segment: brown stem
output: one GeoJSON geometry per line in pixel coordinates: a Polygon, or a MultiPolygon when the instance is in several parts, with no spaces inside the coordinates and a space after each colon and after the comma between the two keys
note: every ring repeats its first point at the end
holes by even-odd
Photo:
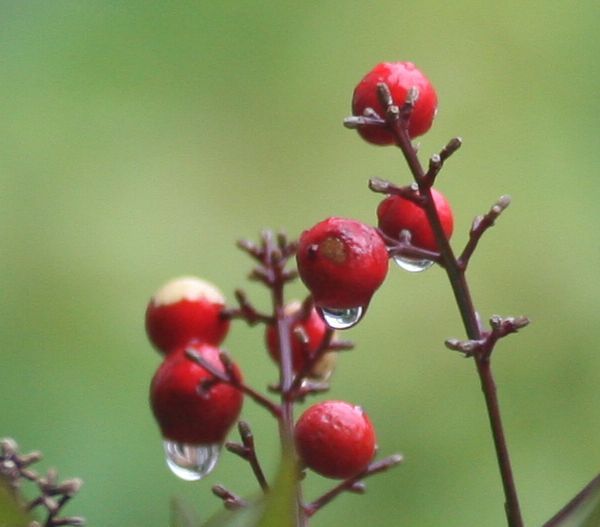
{"type": "Polygon", "coordinates": [[[198,354],[193,348],[186,349],[186,355],[194,362],[205,369],[216,378],[217,382],[222,382],[233,386],[253,399],[256,403],[265,408],[275,417],[279,419],[282,411],[280,407],[262,394],[244,383],[238,378],[220,370],[211,363],[198,354]]]}
{"type": "Polygon", "coordinates": [[[220,498],[223,502],[225,507],[229,510],[235,510],[247,507],[248,506],[248,502],[236,494],[230,491],[222,485],[218,484],[212,487],[212,491],[214,495],[220,498]]]}
{"type": "MultiPolygon", "coordinates": [[[[261,260],[264,279],[262,281],[270,288],[273,308],[273,319],[276,323],[280,354],[280,376],[281,396],[280,413],[277,417],[280,435],[282,451],[282,456],[296,457],[294,442],[294,402],[291,396],[291,389],[294,375],[292,361],[291,332],[292,319],[285,313],[285,307],[283,290],[285,285],[291,278],[293,274],[285,270],[285,266],[290,257],[294,254],[297,246],[293,243],[288,243],[285,236],[281,235],[276,239],[270,231],[264,231],[262,238],[262,247],[261,260]]],[[[308,523],[304,511],[301,485],[298,480],[296,487],[295,514],[295,527],[306,527],[308,523]]]]}
{"type": "Polygon", "coordinates": [[[346,491],[354,491],[360,489],[359,492],[365,491],[362,486],[356,487],[357,483],[369,476],[385,471],[397,465],[403,461],[403,456],[399,454],[395,454],[379,461],[372,462],[364,471],[350,478],[343,481],[321,496],[309,504],[305,505],[305,511],[308,516],[312,516],[318,511],[342,493],[346,491]]]}
{"type": "Polygon", "coordinates": [[[322,341],[319,346],[319,347],[305,363],[301,371],[295,376],[289,389],[289,393],[294,400],[297,397],[298,391],[301,387],[303,381],[308,375],[309,377],[311,371],[318,361],[322,358],[325,353],[331,349],[330,347],[334,334],[334,330],[328,327],[322,341]]]}
{"type": "Polygon", "coordinates": [[[234,309],[235,308],[225,309],[222,313],[222,317],[229,319],[235,319],[235,318],[244,320],[248,325],[253,326],[259,323],[267,324],[271,324],[274,322],[272,317],[259,312],[249,301],[244,291],[238,288],[235,292],[236,301],[237,300],[240,308],[234,309]]]}
{"type": "MultiPolygon", "coordinates": [[[[388,125],[395,135],[397,145],[401,150],[422,195],[426,198],[423,207],[436,238],[443,264],[450,282],[466,332],[470,340],[480,340],[482,336],[480,326],[463,267],[456,258],[442,227],[431,193],[431,183],[418,158],[417,153],[410,140],[407,130],[407,120],[410,114],[410,101],[407,102],[399,113],[390,105],[388,113],[388,125]]],[[[486,404],[505,496],[505,510],[509,527],[523,527],[523,523],[505,435],[502,422],[497,394],[489,357],[475,355],[475,362],[486,404]]]]}
{"type": "Polygon", "coordinates": [[[472,225],[469,235],[469,239],[463,251],[458,259],[460,266],[464,269],[466,269],[470,259],[476,248],[482,236],[489,228],[493,226],[495,221],[500,215],[510,204],[510,196],[503,195],[497,201],[485,215],[476,217],[472,225]]]}
{"type": "Polygon", "coordinates": [[[568,519],[578,507],[580,507],[585,501],[589,500],[591,495],[598,492],[600,488],[600,474],[599,474],[589,483],[570,501],[554,516],[541,527],[559,527],[564,524],[564,520],[568,519]]]}
{"type": "Polygon", "coordinates": [[[257,456],[255,448],[254,437],[249,425],[244,421],[238,421],[238,430],[243,444],[232,442],[227,442],[225,446],[227,450],[239,456],[248,462],[257,481],[264,492],[269,491],[269,486],[257,456]]]}

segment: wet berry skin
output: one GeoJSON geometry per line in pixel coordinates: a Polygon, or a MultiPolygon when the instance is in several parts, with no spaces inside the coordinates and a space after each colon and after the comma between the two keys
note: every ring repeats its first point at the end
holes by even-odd
{"type": "Polygon", "coordinates": [[[336,217],[331,217],[319,223],[301,235],[296,258],[300,277],[310,291],[316,304],[320,307],[342,309],[368,305],[373,294],[385,279],[388,268],[388,256],[385,244],[376,229],[355,220],[336,217]]]}
{"type": "MultiPolygon", "coordinates": [[[[230,428],[237,419],[242,408],[243,394],[235,388],[222,382],[213,383],[203,391],[198,389],[203,382],[214,380],[214,376],[186,356],[186,349],[191,348],[221,371],[225,370],[219,358],[220,349],[208,344],[196,343],[175,350],[167,356],[153,377],[150,389],[150,399],[151,407],[165,439],[193,445],[218,443],[222,442],[230,428]]],[[[235,375],[241,376],[238,367],[234,366],[235,375]]]]}
{"type": "Polygon", "coordinates": [[[147,307],[145,318],[147,335],[154,346],[161,352],[165,354],[192,341],[206,342],[215,345],[219,345],[227,334],[229,327],[229,320],[222,317],[225,301],[223,296],[215,286],[206,281],[193,277],[182,277],[170,281],[163,285],[152,297],[147,307]]]}
{"type": "MultiPolygon", "coordinates": [[[[294,372],[298,373],[302,371],[306,362],[320,347],[326,335],[328,327],[313,307],[306,318],[300,318],[291,326],[291,337],[292,367],[294,372]],[[308,340],[304,344],[295,332],[301,331],[308,340]]],[[[269,354],[274,361],[279,363],[280,359],[280,351],[278,334],[276,325],[272,324],[266,327],[265,336],[265,340],[269,354]]],[[[287,305],[285,310],[288,316],[294,316],[300,314],[302,306],[298,301],[287,305]]]]}
{"type": "MultiPolygon", "coordinates": [[[[411,62],[385,62],[377,65],[365,76],[355,88],[352,101],[352,115],[361,116],[366,108],[372,108],[380,117],[385,118],[385,109],[379,101],[377,93],[377,83],[386,83],[389,87],[396,106],[402,106],[406,100],[409,90],[415,86],[419,91],[419,96],[410,117],[408,125],[408,133],[411,138],[419,136],[427,132],[430,128],[437,111],[437,95],[433,86],[427,77],[411,62]]],[[[380,145],[388,145],[395,144],[394,134],[383,126],[364,126],[357,129],[362,138],[373,144],[380,145]]]]}
{"type": "MultiPolygon", "coordinates": [[[[407,199],[400,196],[390,196],[380,203],[377,210],[379,228],[388,236],[397,239],[403,229],[411,232],[411,242],[414,246],[433,251],[438,251],[438,246],[424,210],[416,204],[407,199]]],[[[449,202],[442,193],[432,187],[431,192],[445,235],[450,238],[453,231],[453,214],[449,202]]]]}
{"type": "Polygon", "coordinates": [[[373,426],[369,418],[362,408],[343,401],[333,401],[320,402],[308,408],[300,417],[295,427],[295,441],[299,457],[303,464],[314,471],[326,477],[340,479],[349,478],[365,470],[373,458],[376,450],[376,438],[373,426]]]}

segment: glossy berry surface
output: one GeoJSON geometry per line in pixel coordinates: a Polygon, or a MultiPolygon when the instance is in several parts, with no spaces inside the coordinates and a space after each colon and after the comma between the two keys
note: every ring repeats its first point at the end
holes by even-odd
{"type": "MultiPolygon", "coordinates": [[[[303,313],[301,302],[294,302],[287,305],[285,309],[286,315],[297,319],[291,326],[291,346],[293,371],[297,373],[302,372],[307,361],[322,345],[327,333],[328,327],[319,315],[314,307],[306,314],[303,313]]],[[[280,363],[280,350],[278,333],[276,325],[267,325],[265,333],[265,340],[269,354],[274,361],[280,363]]],[[[314,366],[313,371],[309,373],[310,376],[323,377],[326,355],[329,360],[326,369],[332,369],[335,354],[329,353],[324,355],[314,366]]]]}
{"type": "MultiPolygon", "coordinates": [[[[166,357],[152,379],[150,391],[150,401],[153,412],[165,439],[187,444],[209,444],[222,442],[241,411],[243,400],[243,394],[233,386],[220,382],[210,383],[214,376],[187,357],[185,350],[191,347],[220,371],[225,370],[219,358],[220,349],[209,344],[197,343],[175,350],[166,357]],[[203,390],[202,383],[208,383],[203,390]]],[[[241,376],[238,368],[234,367],[235,374],[241,376]]]]}
{"type": "MultiPolygon", "coordinates": [[[[378,102],[377,83],[385,83],[389,86],[395,105],[402,106],[406,100],[409,91],[413,86],[418,89],[419,95],[408,122],[408,133],[411,138],[419,136],[427,132],[430,128],[437,111],[437,95],[433,86],[426,76],[411,62],[385,62],[377,65],[365,76],[355,88],[352,101],[352,109],[353,115],[361,116],[366,108],[372,108],[381,118],[385,118],[385,108],[378,102]]],[[[364,126],[358,128],[358,132],[366,141],[378,145],[388,145],[396,143],[393,134],[383,126],[364,126]]]]}
{"type": "Polygon", "coordinates": [[[373,294],[385,279],[388,268],[388,256],[386,247],[377,230],[358,221],[336,217],[332,217],[319,223],[301,235],[296,258],[300,277],[310,291],[318,307],[337,308],[348,308],[368,305],[373,294]]]}
{"type": "MultiPolygon", "coordinates": [[[[416,204],[401,196],[390,196],[381,202],[377,210],[379,228],[388,236],[397,239],[402,230],[408,230],[411,234],[411,242],[414,246],[433,251],[438,251],[437,242],[423,209],[416,204]]],[[[449,239],[452,234],[453,230],[453,214],[449,202],[442,193],[432,187],[431,192],[444,232],[449,239]]]]}
{"type": "Polygon", "coordinates": [[[146,312],[146,329],[149,339],[156,348],[165,354],[192,341],[206,342],[215,345],[219,345],[227,333],[229,326],[229,321],[221,316],[225,302],[223,295],[215,286],[203,280],[192,277],[182,277],[168,282],[155,293],[148,304],[146,312]]]}
{"type": "Polygon", "coordinates": [[[374,456],[376,449],[376,437],[372,423],[362,408],[343,401],[325,401],[309,407],[300,417],[295,428],[295,440],[298,454],[302,462],[309,468],[326,477],[342,479],[351,477],[365,470],[374,456]]]}

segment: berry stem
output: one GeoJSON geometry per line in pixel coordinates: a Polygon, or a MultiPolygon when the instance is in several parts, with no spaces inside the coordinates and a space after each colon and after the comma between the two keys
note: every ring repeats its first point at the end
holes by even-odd
{"type": "Polygon", "coordinates": [[[279,419],[282,412],[280,407],[265,396],[244,383],[238,378],[223,372],[216,368],[209,362],[199,355],[195,350],[191,348],[185,351],[188,358],[206,370],[216,378],[220,382],[226,383],[236,388],[253,399],[256,403],[265,408],[275,417],[279,419]]]}
{"type": "Polygon", "coordinates": [[[334,332],[331,328],[327,328],[325,335],[319,347],[306,362],[303,368],[292,380],[289,391],[293,399],[296,399],[298,392],[301,387],[303,379],[309,374],[311,370],[318,361],[329,349],[333,336],[334,332]]]}
{"type": "MultiPolygon", "coordinates": [[[[431,193],[433,178],[428,177],[419,160],[417,153],[408,136],[407,125],[413,101],[407,101],[400,111],[392,105],[388,105],[387,120],[389,127],[394,133],[397,145],[401,150],[421,193],[425,198],[423,208],[436,238],[443,266],[449,279],[468,338],[472,340],[482,340],[482,332],[465,273],[465,266],[456,258],[442,227],[431,193]]],[[[475,354],[474,359],[485,400],[505,496],[505,510],[509,527],[523,527],[523,522],[500,411],[499,403],[489,355],[475,354]]],[[[478,232],[471,247],[465,255],[470,256],[478,239],[478,232]]],[[[451,152],[457,148],[450,148],[451,152]]]]}
{"type": "Polygon", "coordinates": [[[312,502],[306,505],[304,509],[307,516],[311,516],[330,502],[342,493],[346,491],[353,492],[364,492],[364,487],[358,484],[367,477],[387,470],[402,462],[404,458],[399,453],[380,460],[373,462],[363,471],[356,475],[343,481],[321,496],[312,502]]]}

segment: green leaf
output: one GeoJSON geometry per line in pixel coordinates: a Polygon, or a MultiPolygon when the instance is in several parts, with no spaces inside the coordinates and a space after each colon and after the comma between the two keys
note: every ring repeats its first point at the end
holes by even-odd
{"type": "Polygon", "coordinates": [[[252,501],[249,506],[237,511],[223,511],[209,520],[203,527],[296,527],[295,515],[296,511],[296,502],[297,470],[293,460],[286,457],[282,462],[269,492],[264,496],[252,501]]]}
{"type": "Polygon", "coordinates": [[[200,520],[195,510],[187,503],[177,497],[172,497],[170,505],[170,527],[200,527],[200,520]]]}
{"type": "Polygon", "coordinates": [[[229,511],[225,510],[212,517],[203,527],[256,527],[264,509],[264,499],[259,499],[243,509],[235,511],[229,511]]]}
{"type": "Polygon", "coordinates": [[[0,480],[0,527],[27,527],[30,521],[26,514],[18,504],[10,490],[0,480]]]}
{"type": "Polygon", "coordinates": [[[269,493],[267,494],[264,512],[257,527],[294,527],[297,525],[296,518],[296,491],[298,483],[298,473],[296,464],[291,456],[286,456],[283,459],[276,477],[269,493]]]}
{"type": "Polygon", "coordinates": [[[596,527],[600,526],[600,473],[551,519],[542,526],[544,527],[596,527]]]}

